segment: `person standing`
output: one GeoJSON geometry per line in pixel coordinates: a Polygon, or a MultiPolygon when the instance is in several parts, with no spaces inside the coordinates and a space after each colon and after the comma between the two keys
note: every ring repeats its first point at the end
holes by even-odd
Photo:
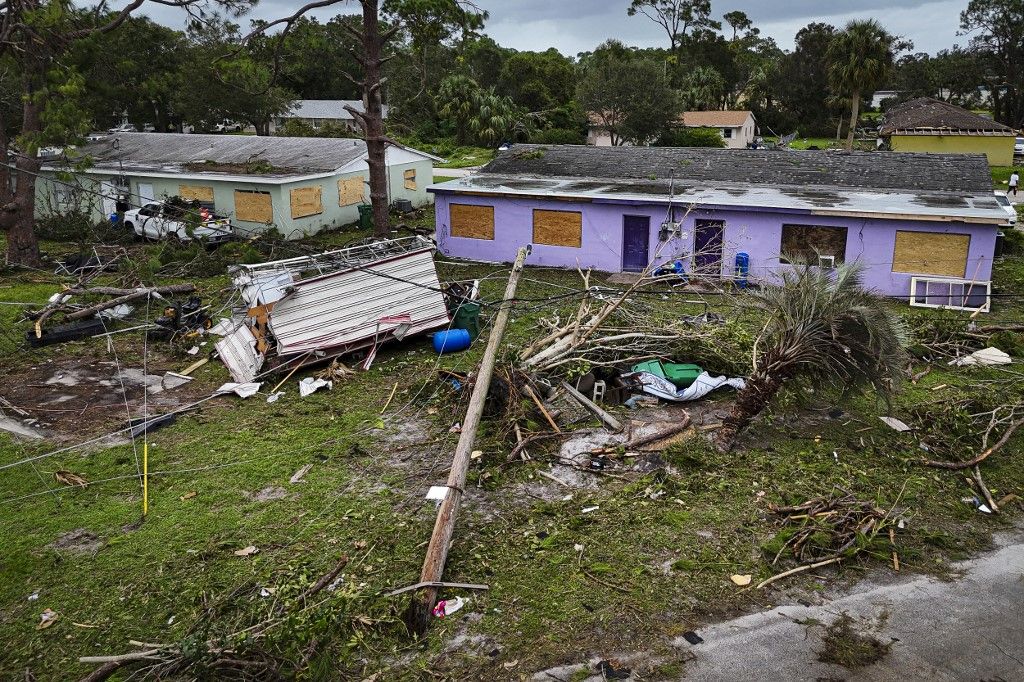
{"type": "Polygon", "coordinates": [[[1019,180],[1019,175],[1017,171],[1013,170],[1009,178],[1009,191],[1012,192],[1013,196],[1016,197],[1018,188],[1019,180]]]}

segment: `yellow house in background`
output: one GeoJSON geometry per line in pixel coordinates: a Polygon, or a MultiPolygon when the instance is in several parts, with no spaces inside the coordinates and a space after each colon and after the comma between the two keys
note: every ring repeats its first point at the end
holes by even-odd
{"type": "Polygon", "coordinates": [[[1014,148],[1016,133],[1014,129],[955,105],[929,98],[919,98],[896,106],[885,114],[878,134],[894,152],[986,154],[990,166],[1009,166],[1013,164],[1014,148]]]}

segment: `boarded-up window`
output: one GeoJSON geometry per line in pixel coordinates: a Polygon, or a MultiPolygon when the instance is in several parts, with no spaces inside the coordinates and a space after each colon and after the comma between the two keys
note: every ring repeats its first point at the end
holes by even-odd
{"type": "Polygon", "coordinates": [[[961,278],[966,276],[967,261],[970,242],[970,236],[966,234],[952,234],[931,232],[897,231],[893,260],[892,271],[961,278]]]}
{"type": "Polygon", "coordinates": [[[203,186],[179,185],[179,190],[178,194],[180,198],[186,201],[197,201],[203,204],[211,206],[214,204],[214,191],[212,186],[203,186]]]}
{"type": "Polygon", "coordinates": [[[485,206],[453,203],[449,206],[451,237],[460,237],[489,240],[494,240],[494,206],[485,206]]]}
{"type": "Polygon", "coordinates": [[[575,211],[562,211],[534,209],[533,214],[533,242],[539,244],[573,247],[578,248],[582,246],[582,213],[575,211]]]}
{"type": "Polygon", "coordinates": [[[290,190],[290,199],[291,217],[295,219],[319,214],[323,212],[322,199],[322,189],[319,185],[310,187],[298,188],[290,190]]]}
{"type": "Polygon", "coordinates": [[[273,217],[273,207],[271,194],[267,192],[240,190],[234,190],[235,220],[269,224],[274,222],[273,217]]]}
{"type": "Polygon", "coordinates": [[[404,171],[404,188],[408,190],[416,190],[417,186],[416,181],[416,169],[408,169],[404,171]]]}
{"type": "Polygon", "coordinates": [[[342,179],[338,181],[339,201],[339,206],[347,206],[362,203],[364,194],[364,178],[360,176],[358,177],[342,179]]]}
{"type": "Polygon", "coordinates": [[[819,265],[819,257],[833,257],[836,265],[844,262],[847,243],[847,228],[843,227],[783,224],[780,252],[780,261],[784,263],[796,263],[812,265],[819,265]]]}

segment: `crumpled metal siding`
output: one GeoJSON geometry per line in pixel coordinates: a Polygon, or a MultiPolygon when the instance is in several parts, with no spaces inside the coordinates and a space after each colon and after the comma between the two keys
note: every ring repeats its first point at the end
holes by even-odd
{"type": "Polygon", "coordinates": [[[264,358],[256,352],[256,339],[249,327],[244,324],[214,344],[220,358],[228,369],[233,379],[239,383],[249,383],[253,381],[262,366],[264,358]]]}
{"type": "Polygon", "coordinates": [[[295,283],[292,292],[278,301],[269,316],[269,326],[277,341],[279,354],[286,355],[311,351],[341,348],[352,349],[370,345],[378,338],[383,341],[401,323],[396,321],[381,323],[381,318],[409,315],[411,320],[409,335],[443,326],[450,320],[441,290],[431,249],[427,248],[373,262],[351,269],[295,283]]]}

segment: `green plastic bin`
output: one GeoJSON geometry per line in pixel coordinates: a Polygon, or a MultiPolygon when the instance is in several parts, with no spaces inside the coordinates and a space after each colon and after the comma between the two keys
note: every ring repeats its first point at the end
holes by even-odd
{"type": "Polygon", "coordinates": [[[632,367],[633,372],[646,372],[668,380],[678,388],[683,389],[689,387],[703,371],[701,367],[694,364],[674,363],[663,363],[657,360],[652,360],[637,364],[632,367]]]}
{"type": "Polygon", "coordinates": [[[478,336],[480,332],[479,320],[481,307],[479,303],[471,302],[464,302],[459,305],[454,314],[452,325],[452,329],[463,329],[469,332],[470,340],[475,340],[478,336]]]}
{"type": "Polygon", "coordinates": [[[361,229],[373,229],[373,208],[371,204],[361,204],[358,206],[359,220],[359,225],[361,229]]]}

